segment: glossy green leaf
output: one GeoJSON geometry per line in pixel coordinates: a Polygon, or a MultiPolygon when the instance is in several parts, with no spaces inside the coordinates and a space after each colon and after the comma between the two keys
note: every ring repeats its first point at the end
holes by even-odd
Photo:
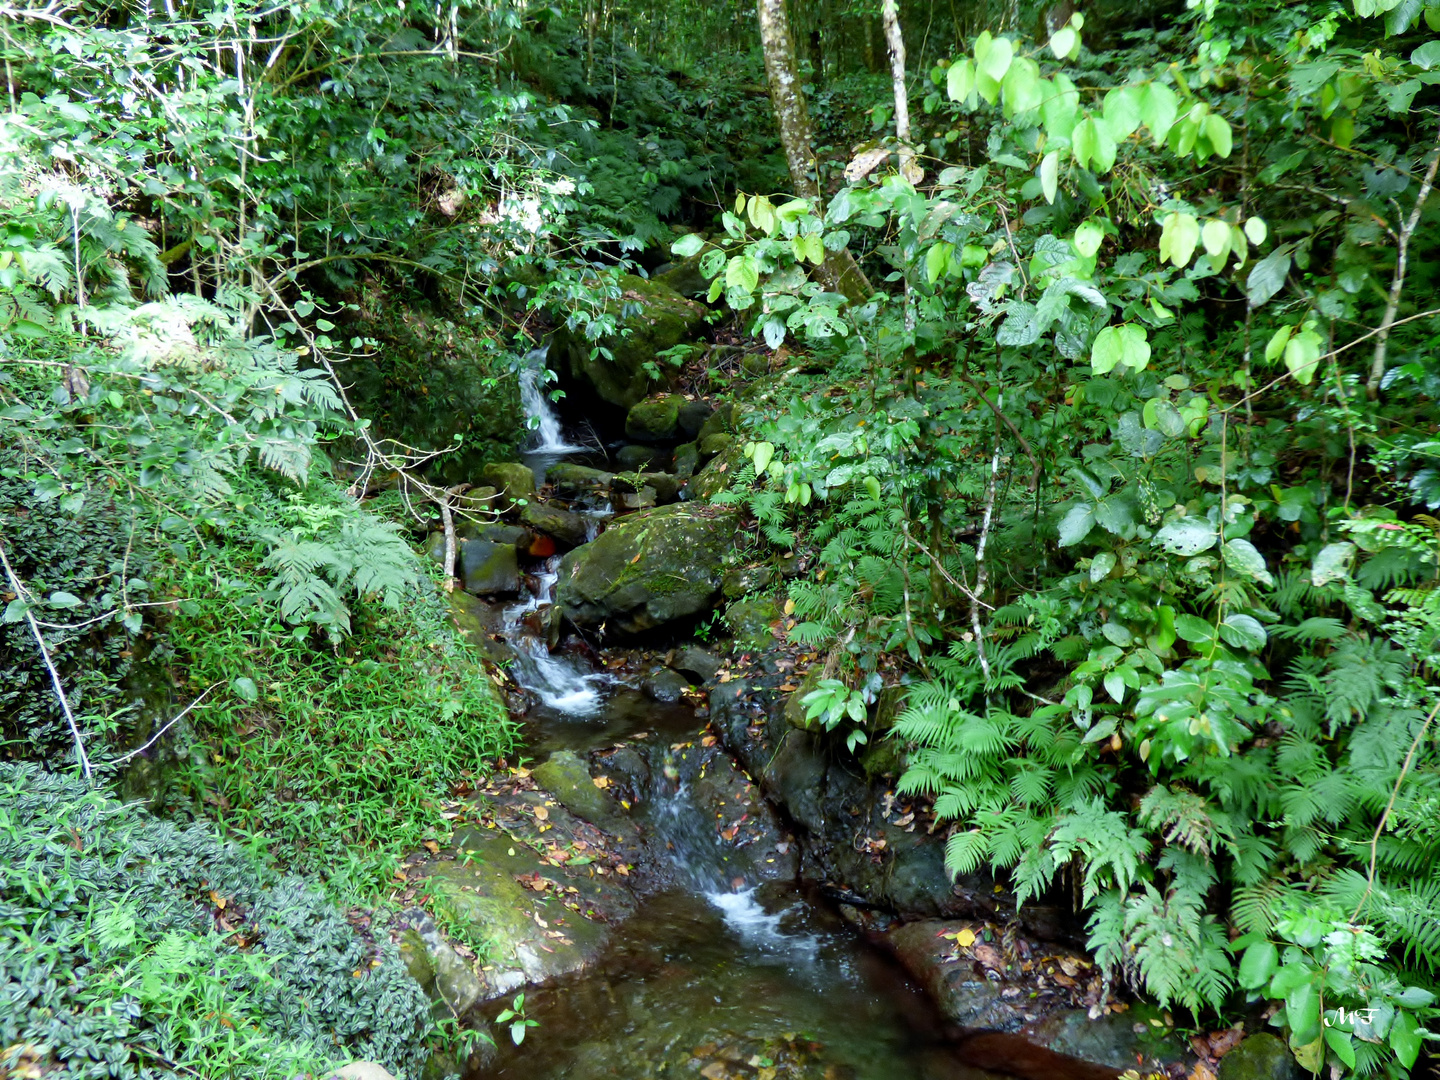
{"type": "Polygon", "coordinates": [[[1104,237],[1104,230],[1102,225],[1094,219],[1088,219],[1077,227],[1073,240],[1074,245],[1077,251],[1082,257],[1089,258],[1094,256],[1098,252],[1104,237]]]}
{"type": "Polygon", "coordinates": [[[1052,150],[1046,154],[1042,160],[1039,172],[1043,195],[1048,203],[1053,204],[1055,200],[1058,190],[1059,161],[1058,152],[1052,150]]]}
{"type": "Polygon", "coordinates": [[[976,88],[976,72],[974,63],[968,56],[952,63],[947,73],[947,94],[951,101],[963,102],[970,98],[976,88]]]}
{"type": "Polygon", "coordinates": [[[1200,238],[1200,226],[1194,215],[1182,212],[1172,212],[1165,217],[1162,223],[1162,231],[1159,247],[1159,254],[1162,262],[1168,261],[1177,267],[1183,268],[1188,265],[1200,238]]]}
{"type": "Polygon", "coordinates": [[[697,233],[689,233],[676,240],[671,246],[671,252],[679,257],[687,258],[698,254],[704,246],[704,238],[697,233]]]}

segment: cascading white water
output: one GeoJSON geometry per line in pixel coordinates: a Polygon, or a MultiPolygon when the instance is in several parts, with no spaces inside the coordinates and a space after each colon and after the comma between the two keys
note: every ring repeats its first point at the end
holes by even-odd
{"type": "Polygon", "coordinates": [[[586,448],[566,442],[559,419],[543,389],[545,381],[545,363],[549,346],[543,346],[528,353],[525,358],[525,365],[519,372],[522,405],[528,420],[534,419],[536,425],[531,429],[530,452],[536,454],[562,454],[578,452],[586,448]]]}
{"type": "Polygon", "coordinates": [[[567,658],[550,656],[547,643],[524,626],[526,617],[540,609],[551,605],[558,576],[559,557],[551,557],[536,574],[539,589],[536,595],[505,609],[503,613],[502,632],[516,655],[517,679],[523,687],[537,695],[544,706],[572,718],[581,719],[597,715],[602,705],[600,686],[607,676],[583,671],[578,663],[567,658]]]}

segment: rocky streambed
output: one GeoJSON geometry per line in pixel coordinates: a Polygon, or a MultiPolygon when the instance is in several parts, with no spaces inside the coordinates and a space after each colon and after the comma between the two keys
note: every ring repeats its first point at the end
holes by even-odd
{"type": "MultiPolygon", "coordinates": [[[[1238,1051],[1223,1032],[1182,1040],[1166,1015],[1123,1000],[1079,948],[1083,935],[1067,906],[1016,905],[1004,889],[984,876],[952,881],[944,868],[944,835],[925,806],[897,796],[898,753],[882,738],[857,758],[808,721],[798,702],[822,671],[824,658],[788,642],[789,617],[757,592],[803,567],[791,558],[752,567],[741,560],[747,524],[739,510],[706,502],[739,466],[734,411],[668,392],[633,401],[630,385],[597,389],[628,404],[623,439],[608,447],[565,433],[533,381],[526,385],[535,433],[523,461],[488,466],[462,498],[500,520],[459,526],[459,626],[506,670],[511,708],[524,716],[532,762],[499,775],[450,804],[454,843],[415,853],[404,868],[406,911],[394,932],[413,975],[432,993],[438,1011],[482,1028],[524,991],[526,1018],[539,1022],[517,1049],[505,1029],[459,1067],[470,1077],[936,1078],[1004,1073],[1025,1077],[1114,1077],[1127,1068],[1206,1080],[1282,1075],[1266,1036],[1251,1036],[1238,1051]],[[693,640],[720,607],[732,636],[714,649],[693,640]]],[[[882,696],[873,725],[882,731],[892,702],[882,696]]]]}

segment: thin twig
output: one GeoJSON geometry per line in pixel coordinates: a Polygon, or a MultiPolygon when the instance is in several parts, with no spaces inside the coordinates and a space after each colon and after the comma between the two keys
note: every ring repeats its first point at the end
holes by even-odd
{"type": "Polygon", "coordinates": [[[1010,430],[1031,462],[1032,472],[1027,487],[1032,492],[1036,490],[1042,470],[1041,464],[1028,441],[1018,428],[1000,408],[990,400],[978,383],[964,372],[955,372],[961,379],[972,387],[1000,421],[1010,430]]]}
{"type": "Polygon", "coordinates": [[[210,685],[189,705],[169,721],[144,744],[116,759],[113,764],[122,764],[153,746],[169,729],[203,701],[208,694],[218,686],[222,685],[223,679],[210,685]]]}
{"type": "MultiPolygon", "coordinates": [[[[92,778],[92,767],[78,726],[65,693],[57,670],[54,665],[40,629],[27,604],[25,615],[44,663],[49,674],[55,694],[60,703],[70,729],[75,745],[77,760],[87,781],[92,778]]],[[[3,543],[0,543],[0,560],[12,588],[20,602],[25,603],[26,591],[7,558],[3,543]]]]}

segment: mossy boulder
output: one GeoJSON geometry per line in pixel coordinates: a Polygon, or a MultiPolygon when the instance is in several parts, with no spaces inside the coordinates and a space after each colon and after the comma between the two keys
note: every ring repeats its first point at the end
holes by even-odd
{"type": "Polygon", "coordinates": [[[625,426],[625,433],[628,438],[642,442],[666,442],[675,439],[679,426],[681,410],[688,402],[678,394],[664,394],[656,397],[648,398],[638,403],[628,411],[625,426]]]}
{"type": "Polygon", "coordinates": [[[758,592],[772,585],[777,575],[772,567],[765,565],[751,565],[736,568],[726,573],[722,581],[722,593],[728,599],[738,599],[748,594],[758,592]]]}
{"type": "Polygon", "coordinates": [[[545,762],[533,770],[534,781],[542,788],[549,792],[570,812],[609,833],[622,833],[632,828],[624,817],[618,802],[606,791],[596,786],[586,763],[573,750],[557,751],[545,762]]]}
{"type": "Polygon", "coordinates": [[[691,477],[699,466],[699,456],[698,445],[692,441],[678,446],[672,454],[672,468],[674,475],[683,480],[691,477]]]}
{"type": "Polygon", "coordinates": [[[673,378],[670,368],[656,355],[699,334],[707,310],[663,283],[623,274],[620,279],[621,296],[607,304],[607,312],[620,318],[625,306],[636,306],[635,313],[620,319],[621,333],[591,343],[582,332],[561,327],[553,338],[550,356],[556,366],[565,369],[571,380],[589,389],[603,401],[624,411],[632,408],[656,388],[668,389],[673,378]],[[597,344],[611,353],[610,359],[599,353],[592,359],[590,353],[597,344]],[[645,369],[647,362],[660,372],[658,379],[645,369]]]}
{"type": "Polygon", "coordinates": [[[621,471],[657,471],[662,469],[669,463],[670,453],[660,448],[646,445],[630,444],[621,448],[615,455],[615,460],[621,471]]]}
{"type": "Polygon", "coordinates": [[[792,691],[786,701],[783,711],[784,719],[790,727],[800,730],[818,733],[822,728],[818,717],[812,718],[807,717],[808,707],[804,702],[805,696],[818,689],[825,665],[817,663],[807,670],[796,690],[792,691]]]}
{"type": "Polygon", "coordinates": [[[513,595],[519,591],[521,583],[516,548],[508,544],[499,544],[484,540],[471,540],[460,544],[457,570],[466,592],[478,595],[513,595]]]}
{"type": "Polygon", "coordinates": [[[685,297],[698,300],[707,296],[711,283],[700,270],[700,262],[708,250],[716,250],[713,245],[707,243],[697,254],[676,262],[664,265],[652,275],[651,280],[664,285],[685,297]]]}
{"type": "Polygon", "coordinates": [[[636,634],[702,614],[710,609],[718,594],[725,558],[732,548],[739,525],[738,514],[727,508],[698,508],[680,504],[638,512],[611,526],[594,541],[566,555],[561,564],[556,601],[570,621],[581,628],[607,627],[623,634],[636,634]]]}
{"type": "Polygon", "coordinates": [[[709,461],[701,471],[691,478],[688,488],[694,498],[707,499],[728,487],[732,478],[746,462],[742,445],[737,441],[732,441],[723,451],[709,461]]]}
{"type": "Polygon", "coordinates": [[[532,470],[523,464],[512,462],[492,462],[484,467],[480,475],[483,482],[497,489],[500,494],[500,500],[507,508],[520,499],[527,499],[533,496],[536,490],[535,478],[532,470]]]}
{"type": "Polygon", "coordinates": [[[1241,1043],[1222,1058],[1219,1069],[1220,1080],[1298,1080],[1301,1074],[1299,1065],[1282,1040],[1272,1034],[1263,1032],[1248,1036],[1241,1043]]]}
{"type": "Polygon", "coordinates": [[[778,604],[770,597],[732,602],[726,609],[725,618],[732,631],[732,635],[737,649],[761,651],[775,643],[775,638],[771,627],[782,618],[778,604]]]}
{"type": "Polygon", "coordinates": [[[655,472],[631,473],[617,474],[614,480],[614,490],[621,492],[639,492],[648,487],[654,492],[656,504],[666,504],[676,501],[682,481],[672,474],[655,472]]]}
{"type": "Polygon", "coordinates": [[[680,433],[685,437],[692,439],[696,438],[700,430],[713,414],[715,408],[701,398],[692,401],[688,401],[680,408],[678,425],[680,433]]]}
{"type": "Polygon", "coordinates": [[[696,433],[697,439],[702,440],[712,435],[735,433],[739,416],[739,406],[733,402],[726,402],[717,407],[713,411],[704,421],[696,433]]]}
{"type": "Polygon", "coordinates": [[[734,443],[734,436],[727,433],[716,433],[702,438],[699,443],[699,453],[702,458],[707,460],[722,453],[734,443]]]}
{"type": "Polygon", "coordinates": [[[541,533],[552,538],[564,547],[576,547],[586,542],[588,522],[584,516],[541,502],[531,502],[521,510],[520,519],[524,524],[541,533]]]}
{"type": "Polygon", "coordinates": [[[613,477],[611,473],[577,464],[564,462],[551,466],[546,473],[546,481],[559,494],[565,496],[575,496],[591,494],[607,489],[611,484],[613,477]]]}

